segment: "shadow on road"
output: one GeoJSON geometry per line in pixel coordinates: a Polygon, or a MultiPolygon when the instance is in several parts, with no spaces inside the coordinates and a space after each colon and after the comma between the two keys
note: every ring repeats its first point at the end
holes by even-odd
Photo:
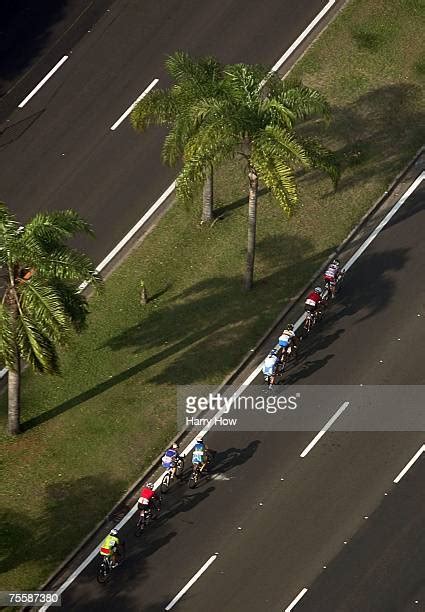
{"type": "Polygon", "coordinates": [[[29,2],[25,0],[3,0],[1,4],[1,24],[2,34],[0,38],[0,96],[6,93],[1,86],[3,81],[10,81],[23,72],[33,62],[35,57],[45,48],[48,43],[53,25],[62,19],[66,11],[68,0],[44,0],[40,2],[29,2]]]}

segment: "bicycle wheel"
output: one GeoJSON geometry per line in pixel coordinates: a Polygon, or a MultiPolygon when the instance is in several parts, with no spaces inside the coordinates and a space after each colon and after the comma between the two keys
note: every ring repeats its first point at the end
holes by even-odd
{"type": "Polygon", "coordinates": [[[142,512],[139,517],[135,530],[135,536],[137,537],[141,536],[146,524],[145,519],[144,512],[142,512]]]}
{"type": "Polygon", "coordinates": [[[166,493],[170,485],[171,477],[171,475],[169,471],[167,471],[164,475],[164,476],[161,483],[161,491],[162,493],[166,493]]]}
{"type": "Polygon", "coordinates": [[[109,562],[103,559],[98,569],[97,576],[97,581],[101,584],[105,583],[109,580],[110,576],[111,568],[109,562]]]}
{"type": "Polygon", "coordinates": [[[199,478],[199,471],[196,467],[192,472],[192,473],[189,480],[188,485],[190,489],[194,489],[196,486],[198,482],[199,478]]]}
{"type": "Polygon", "coordinates": [[[179,457],[176,464],[176,476],[181,476],[184,470],[184,462],[183,458],[179,457]]]}

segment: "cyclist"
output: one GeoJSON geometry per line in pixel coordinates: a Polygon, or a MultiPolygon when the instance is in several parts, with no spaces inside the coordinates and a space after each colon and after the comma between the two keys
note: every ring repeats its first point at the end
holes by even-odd
{"type": "Polygon", "coordinates": [[[315,314],[318,312],[318,307],[320,306],[322,299],[322,291],[321,287],[316,287],[307,297],[305,301],[305,311],[315,314]]]}
{"type": "Polygon", "coordinates": [[[198,438],[194,447],[192,457],[192,465],[194,466],[198,465],[201,472],[206,468],[209,459],[208,454],[208,449],[202,438],[198,438]]]}
{"type": "Polygon", "coordinates": [[[120,541],[118,537],[118,531],[113,528],[103,541],[100,548],[100,554],[110,560],[111,568],[115,568],[118,564],[117,559],[117,555],[118,549],[120,545],[120,541]]]}
{"type": "Polygon", "coordinates": [[[160,511],[160,500],[154,489],[154,483],[149,482],[141,489],[140,496],[138,502],[138,509],[140,510],[144,509],[151,510],[153,506],[157,513],[160,511]]]}
{"type": "Polygon", "coordinates": [[[287,355],[289,348],[296,350],[298,343],[298,339],[294,331],[294,324],[288,324],[282,333],[279,338],[279,345],[282,351],[281,357],[282,361],[286,352],[287,355]]]}
{"type": "Polygon", "coordinates": [[[170,470],[171,478],[175,478],[173,477],[176,476],[177,465],[177,461],[180,457],[178,450],[180,446],[176,443],[173,443],[171,447],[166,451],[162,459],[162,465],[166,470],[170,470]]]}
{"type": "Polygon", "coordinates": [[[265,379],[269,379],[272,377],[276,376],[278,369],[279,365],[279,361],[278,350],[273,349],[268,355],[264,361],[263,368],[263,372],[265,379]]]}
{"type": "Polygon", "coordinates": [[[332,298],[336,297],[335,296],[336,290],[336,285],[341,275],[340,267],[340,263],[338,259],[334,259],[325,271],[324,276],[325,282],[329,285],[330,291],[332,298]]]}

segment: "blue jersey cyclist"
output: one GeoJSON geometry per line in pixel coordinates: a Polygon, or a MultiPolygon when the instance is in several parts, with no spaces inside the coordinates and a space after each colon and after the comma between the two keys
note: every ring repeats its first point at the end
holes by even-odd
{"type": "Polygon", "coordinates": [[[208,461],[208,451],[207,447],[202,438],[198,438],[194,447],[192,455],[192,462],[193,466],[199,466],[201,472],[206,468],[208,461]]]}
{"type": "Polygon", "coordinates": [[[171,476],[173,479],[176,474],[177,465],[177,461],[180,456],[178,451],[179,447],[178,443],[173,443],[171,447],[167,450],[162,458],[162,465],[165,469],[170,470],[171,476]]]}

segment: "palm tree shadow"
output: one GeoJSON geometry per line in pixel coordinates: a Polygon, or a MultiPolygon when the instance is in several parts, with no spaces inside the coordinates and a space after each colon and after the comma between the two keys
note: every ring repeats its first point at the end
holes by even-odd
{"type": "Polygon", "coordinates": [[[23,119],[12,124],[7,125],[0,130],[0,149],[1,149],[16,141],[24,135],[44,113],[46,109],[44,108],[23,119]]]}
{"type": "MultiPolygon", "coordinates": [[[[249,321],[254,338],[259,336],[257,330],[264,330],[264,316],[272,318],[272,310],[264,285],[281,284],[285,271],[272,255],[269,266],[271,273],[253,290],[257,292],[256,301],[241,300],[239,289],[234,278],[215,277],[195,284],[176,295],[170,295],[161,309],[148,305],[143,309],[144,317],[142,322],[109,339],[104,345],[115,351],[132,348],[135,354],[145,354],[141,361],[58,405],[42,412],[23,423],[23,431],[28,430],[113,388],[163,361],[164,365],[162,372],[147,378],[150,383],[195,384],[213,373],[223,375],[231,369],[239,358],[234,351],[240,336],[240,321],[249,321]],[[217,304],[227,300],[227,309],[217,311],[217,304]],[[220,350],[210,351],[213,345],[219,346],[220,350]],[[183,337],[180,329],[187,330],[183,337]]],[[[392,279],[385,274],[399,270],[405,265],[408,256],[406,248],[364,255],[347,275],[336,303],[327,314],[324,323],[327,327],[343,317],[358,317],[361,312],[364,319],[371,317],[389,304],[395,288],[392,279]],[[375,278],[374,285],[369,282],[371,269],[375,278]]],[[[287,267],[288,279],[294,279],[301,266],[305,265],[305,275],[316,268],[324,257],[323,253],[310,257],[305,257],[309,246],[308,242],[288,240],[284,248],[300,251],[304,256],[303,262],[287,267]]],[[[329,354],[323,360],[306,362],[302,369],[297,363],[287,371],[292,380],[299,380],[316,371],[333,357],[329,354]]],[[[323,348],[344,332],[343,328],[325,341],[324,334],[314,334],[321,338],[319,346],[316,338],[316,348],[323,348]]],[[[267,253],[281,253],[284,241],[281,236],[276,236],[273,248],[267,253]]],[[[298,283],[291,286],[288,280],[287,296],[292,295],[298,288],[298,283]]],[[[261,241],[259,247],[259,257],[263,257],[261,241]]]]}
{"type": "Polygon", "coordinates": [[[106,473],[67,480],[57,476],[56,481],[45,486],[44,506],[39,515],[27,515],[24,510],[18,512],[8,507],[0,507],[0,536],[4,544],[0,562],[0,573],[6,573],[28,563],[49,560],[52,571],[75,547],[75,541],[79,541],[93,526],[93,517],[98,514],[99,503],[111,506],[122,493],[124,482],[113,479],[106,473]],[[57,545],[52,549],[52,534],[55,534],[57,545]],[[104,484],[105,488],[99,493],[99,478],[104,484]],[[85,512],[81,513],[81,508],[85,508],[85,512]]]}
{"type": "MultiPolygon", "coordinates": [[[[336,152],[342,168],[342,174],[338,187],[338,191],[349,189],[372,178],[382,177],[384,183],[391,181],[395,172],[401,167],[400,155],[407,160],[425,141],[425,115],[418,101],[421,95],[421,90],[417,85],[406,83],[398,83],[381,87],[367,93],[348,105],[334,108],[329,126],[324,122],[310,121],[299,127],[302,134],[327,139],[331,138],[342,144],[336,152]],[[408,129],[413,125],[416,130],[408,129]]],[[[318,172],[307,172],[298,177],[300,184],[311,184],[317,180],[318,172]]]]}
{"type": "MultiPolygon", "coordinates": [[[[228,204],[217,207],[214,211],[215,216],[218,217],[224,216],[231,212],[240,208],[247,205],[248,201],[248,194],[228,204]]],[[[265,194],[269,193],[269,189],[265,188],[261,188],[258,192],[258,198],[265,194]]]]}

